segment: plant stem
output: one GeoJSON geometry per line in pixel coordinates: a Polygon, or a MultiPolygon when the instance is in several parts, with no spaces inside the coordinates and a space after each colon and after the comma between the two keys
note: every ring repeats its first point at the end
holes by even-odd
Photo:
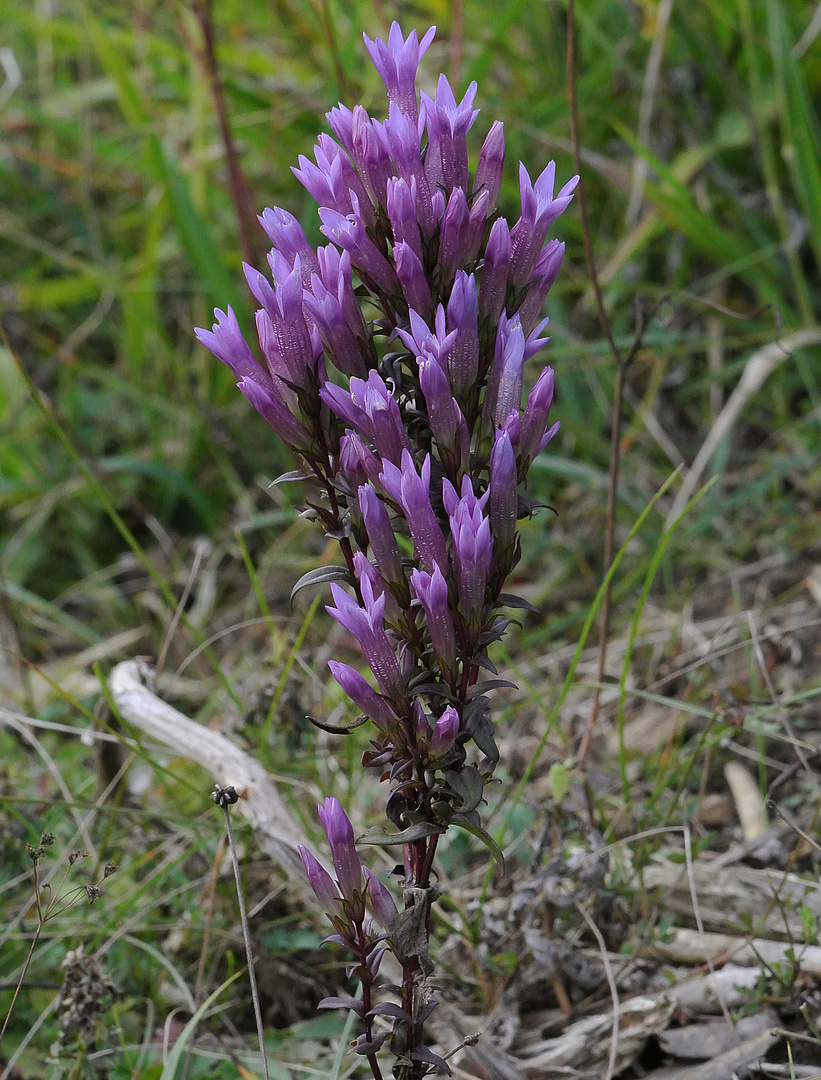
{"type": "Polygon", "coordinates": [[[251,265],[256,265],[259,252],[254,241],[257,231],[253,198],[244,172],[240,164],[228,116],[215,50],[215,39],[210,0],[200,0],[193,5],[193,10],[201,29],[203,45],[201,52],[201,59],[206,73],[223,144],[232,199],[235,208],[244,260],[251,265]]]}
{"type": "Polygon", "coordinates": [[[264,1034],[260,1004],[254,966],[254,961],[246,908],[238,858],[227,801],[219,801],[224,813],[229,845],[231,853],[237,892],[243,936],[247,959],[253,1006],[262,1060],[263,1072],[265,1080],[269,1080],[269,1073],[264,1040],[264,1034]]]}

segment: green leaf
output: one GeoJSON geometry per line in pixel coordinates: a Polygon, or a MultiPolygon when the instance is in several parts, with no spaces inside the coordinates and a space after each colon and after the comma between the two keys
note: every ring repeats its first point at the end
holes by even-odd
{"type": "Polygon", "coordinates": [[[436,834],[442,835],[447,827],[430,822],[417,822],[402,832],[390,834],[378,829],[372,830],[357,839],[357,843],[381,847],[397,846],[417,841],[436,834]]]}
{"type": "Polygon", "coordinates": [[[505,873],[505,860],[502,850],[490,834],[479,824],[475,821],[462,814],[455,814],[451,820],[452,824],[461,828],[477,838],[491,851],[501,873],[505,873]]]}
{"type": "Polygon", "coordinates": [[[350,585],[354,584],[346,566],[331,565],[317,568],[304,574],[293,587],[290,596],[290,602],[292,607],[296,596],[302,589],[332,582],[340,582],[350,585]]]}

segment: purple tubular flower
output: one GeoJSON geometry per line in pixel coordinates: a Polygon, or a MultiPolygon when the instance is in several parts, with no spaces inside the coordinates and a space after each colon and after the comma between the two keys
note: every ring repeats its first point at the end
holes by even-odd
{"type": "Polygon", "coordinates": [[[412,177],[409,184],[404,178],[393,178],[389,181],[387,191],[387,211],[392,230],[394,244],[405,243],[411,248],[421,265],[423,258],[423,253],[417,217],[417,185],[416,178],[412,177]]]}
{"type": "Polygon", "coordinates": [[[410,352],[417,358],[427,355],[435,357],[441,366],[446,367],[449,353],[456,339],[456,329],[446,334],[445,310],[441,304],[437,308],[435,320],[435,328],[433,333],[424,319],[412,308],[409,312],[410,332],[401,329],[397,330],[398,335],[410,352]]]}
{"type": "Polygon", "coordinates": [[[361,588],[364,579],[369,582],[372,593],[375,598],[381,597],[385,591],[385,584],[379,572],[362,551],[357,551],[353,557],[354,572],[361,588]]]}
{"type": "Polygon", "coordinates": [[[389,117],[381,129],[386,148],[393,160],[396,173],[409,184],[415,181],[416,188],[413,199],[420,229],[427,240],[432,235],[436,224],[434,217],[431,191],[421,158],[421,127],[409,116],[401,112],[393,102],[390,107],[389,117]]]}
{"type": "Polygon", "coordinates": [[[516,532],[517,508],[517,469],[515,457],[509,434],[503,428],[496,432],[496,438],[490,459],[490,520],[496,557],[502,562],[507,561],[514,548],[516,532]]]}
{"type": "Polygon", "coordinates": [[[354,832],[350,821],[338,801],[332,797],[327,797],[323,805],[318,805],[317,810],[331,849],[332,859],[337,875],[337,880],[343,897],[348,900],[352,900],[355,892],[362,893],[362,867],[355,847],[354,832]]]}
{"type": "Polygon", "coordinates": [[[345,251],[341,253],[333,244],[318,249],[317,254],[319,261],[322,281],[328,291],[336,295],[341,307],[346,321],[353,334],[362,345],[364,353],[373,356],[375,363],[375,350],[353,288],[351,257],[349,252],[345,251]]]}
{"type": "Polygon", "coordinates": [[[374,222],[375,216],[365,189],[348,156],[330,136],[324,134],[319,136],[314,152],[317,164],[315,165],[302,155],[299,156],[300,169],[292,168],[293,173],[320,206],[327,206],[345,215],[352,213],[351,190],[357,196],[368,227],[374,222]]]}
{"type": "Polygon", "coordinates": [[[463,270],[457,270],[447,309],[447,325],[455,337],[448,356],[448,372],[454,395],[458,401],[462,401],[474,385],[478,375],[479,353],[478,320],[478,299],[475,275],[468,276],[463,270]]]}
{"type": "Polygon", "coordinates": [[[360,583],[364,607],[360,607],[336,582],[330,585],[336,607],[327,606],[326,610],[346,629],[356,637],[364,656],[375,676],[381,692],[390,697],[402,694],[402,679],[398,663],[389,639],[385,631],[383,618],[386,600],[385,593],[375,599],[369,579],[365,578],[360,583]]]}
{"type": "MultiPolygon", "coordinates": [[[[371,120],[365,108],[358,104],[353,110],[351,131],[352,145],[352,157],[371,201],[374,207],[385,207],[386,201],[387,182],[394,172],[387,146],[387,141],[381,123],[371,120]]],[[[358,210],[354,208],[354,213],[358,214],[358,210]]]]}
{"type": "Polygon", "coordinates": [[[411,584],[424,610],[428,629],[435,654],[445,669],[452,672],[456,659],[456,639],[453,618],[448,605],[448,587],[440,568],[436,564],[432,574],[414,569],[411,574],[411,584]]]}
{"type": "Polygon", "coordinates": [[[552,403],[554,390],[554,375],[552,367],[545,367],[527,398],[525,409],[521,421],[518,450],[518,457],[525,470],[533,458],[540,452],[542,440],[546,431],[547,421],[552,403]]]}
{"type": "Polygon", "coordinates": [[[196,328],[194,332],[198,341],[229,367],[238,378],[247,377],[269,388],[273,385],[270,377],[264,370],[254,356],[243,336],[233,309],[229,305],[227,314],[220,309],[213,310],[217,320],[210,331],[203,328],[196,328]]]}
{"type": "Polygon", "coordinates": [[[255,321],[259,343],[269,371],[274,378],[278,390],[283,401],[295,406],[296,402],[296,394],[286,384],[292,381],[290,371],[281,352],[277,341],[273,322],[267,310],[263,308],[255,312],[255,321]]]}
{"type": "Polygon", "coordinates": [[[328,355],[338,369],[349,376],[366,377],[367,371],[359,344],[345,318],[343,308],[338,296],[330,292],[318,276],[314,275],[311,281],[311,292],[304,293],[304,306],[318,329],[323,344],[328,355]]]}
{"type": "Polygon", "coordinates": [[[479,296],[479,311],[481,320],[489,320],[492,326],[497,322],[504,308],[509,273],[511,264],[512,252],[510,232],[507,222],[504,218],[498,218],[494,223],[485,249],[479,296]]]}
{"type": "Polygon", "coordinates": [[[470,621],[475,622],[484,605],[486,581],[492,567],[493,557],[493,542],[490,522],[483,512],[490,496],[488,491],[480,498],[475,497],[470,476],[463,476],[461,498],[449,480],[443,481],[443,501],[448,514],[453,541],[455,570],[459,593],[459,606],[470,621]]]}
{"type": "Polygon", "coordinates": [[[533,184],[525,167],[520,163],[520,187],[522,211],[520,218],[511,231],[512,259],[511,280],[516,288],[521,288],[529,278],[542,248],[549,225],[569,206],[574,190],[579,180],[578,176],[573,177],[554,198],[555,163],[551,161],[533,184]]]}
{"type": "Polygon", "coordinates": [[[326,118],[337,140],[352,158],[353,155],[353,112],[341,102],[337,105],[326,114],[326,118]]]}
{"type": "Polygon", "coordinates": [[[376,484],[383,464],[371,450],[365,446],[359,435],[353,432],[348,432],[340,438],[339,470],[352,491],[356,491],[361,486],[369,481],[376,484]]]}
{"type": "Polygon", "coordinates": [[[473,182],[472,192],[474,197],[482,190],[488,191],[488,201],[487,214],[491,215],[495,211],[496,203],[501,186],[505,153],[504,129],[502,122],[495,120],[483,144],[473,182]]]}
{"type": "Polygon", "coordinates": [[[402,242],[395,244],[393,252],[396,266],[396,272],[402,287],[404,296],[410,308],[427,317],[433,311],[433,300],[429,284],[425,275],[422,263],[413,249],[408,243],[402,242]]]}
{"type": "Polygon", "coordinates": [[[367,439],[372,440],[372,432],[370,422],[361,404],[354,401],[351,393],[334,384],[326,383],[319,392],[322,400],[335,415],[344,422],[363,434],[367,439]]]}
{"type": "Polygon", "coordinates": [[[430,356],[423,356],[418,359],[420,386],[425,399],[430,427],[443,459],[447,457],[452,459],[457,468],[460,463],[468,461],[470,449],[468,427],[457,402],[451,393],[451,388],[448,376],[436,359],[430,356]]]}
{"type": "Polygon", "coordinates": [[[431,573],[437,564],[446,572],[449,565],[444,538],[430,501],[431,456],[427,454],[419,475],[411,452],[405,448],[402,454],[401,468],[397,468],[392,462],[386,461],[379,480],[389,495],[401,508],[406,519],[418,556],[431,573]]]}
{"type": "Polygon", "coordinates": [[[504,423],[512,408],[518,410],[521,404],[525,353],[525,340],[518,316],[514,315],[509,319],[502,315],[499,322],[494,357],[489,374],[483,407],[483,414],[486,426],[497,427],[504,423]]]}
{"type": "Polygon", "coordinates": [[[323,910],[329,914],[339,914],[339,893],[332,879],[329,874],[305,845],[298,845],[298,850],[304,865],[309,883],[323,910]]]}
{"type": "Polygon", "coordinates": [[[304,453],[310,452],[312,443],[311,436],[282,400],[276,389],[265,386],[249,377],[243,377],[238,381],[237,385],[243,395],[268,424],[290,447],[304,453]]]}
{"type": "Polygon", "coordinates": [[[387,702],[367,682],[361,674],[349,665],[331,660],[328,665],[334,678],[348,696],[373,722],[382,731],[390,729],[396,721],[394,714],[387,702]]]}
{"type": "Polygon", "coordinates": [[[370,484],[363,484],[358,489],[358,502],[372,551],[384,580],[394,586],[405,587],[405,576],[398,546],[386,506],[370,484]]]}
{"type": "Polygon", "coordinates": [[[440,243],[437,264],[441,267],[444,279],[448,282],[452,280],[457,270],[465,264],[469,240],[469,232],[470,214],[464,190],[460,187],[455,187],[451,192],[442,222],[440,233],[440,243]]]}
{"type": "Polygon", "coordinates": [[[366,895],[365,899],[366,905],[383,928],[388,932],[398,913],[396,905],[389,891],[369,868],[363,867],[366,889],[366,895]]]}
{"type": "Polygon", "coordinates": [[[395,20],[390,27],[387,45],[380,38],[373,41],[363,34],[364,41],[373,62],[386,86],[389,99],[415,121],[418,115],[415,82],[418,66],[434,37],[436,28],[431,26],[420,43],[415,29],[404,39],[399,25],[395,20]]]}
{"type": "Polygon", "coordinates": [[[363,279],[372,282],[375,287],[390,296],[399,294],[401,289],[398,279],[389,262],[367,235],[359,210],[358,201],[354,198],[355,210],[353,214],[346,217],[328,208],[319,208],[319,215],[322,222],[322,231],[331,241],[350,253],[352,262],[363,279]]]}
{"type": "Polygon", "coordinates": [[[262,303],[271,320],[278,353],[282,358],[291,382],[303,388],[311,386],[310,374],[316,374],[321,352],[321,342],[318,351],[304,316],[303,307],[303,289],[300,258],[297,254],[294,266],[286,278],[280,280],[274,291],[261,273],[244,264],[248,284],[256,298],[262,303]]]}
{"type": "Polygon", "coordinates": [[[448,707],[436,721],[434,730],[431,740],[431,750],[435,757],[440,757],[451,749],[460,730],[460,718],[456,708],[448,707]]]}
{"type": "Polygon", "coordinates": [[[349,391],[327,382],[320,392],[320,396],[326,405],[341,419],[352,426],[373,443],[379,456],[398,463],[404,450],[411,447],[399,408],[388,387],[376,371],[371,370],[367,380],[351,378],[349,391]]]}
{"type": "Polygon", "coordinates": [[[554,239],[549,242],[538,257],[531,276],[529,290],[519,310],[519,314],[525,334],[529,335],[536,325],[545,299],[557,276],[565,253],[565,244],[554,239]]]}
{"type": "Polygon", "coordinates": [[[423,92],[421,96],[425,122],[429,139],[425,165],[431,190],[441,186],[449,193],[456,186],[466,189],[469,179],[469,173],[466,135],[478,115],[478,111],[472,108],[477,89],[476,81],[470,84],[461,102],[457,104],[452,90],[446,77],[441,73],[438,81],[436,99],[432,99],[423,92]]]}
{"type": "Polygon", "coordinates": [[[400,462],[404,450],[410,450],[410,443],[399,407],[388,386],[377,372],[373,370],[368,375],[367,382],[357,379],[350,379],[350,394],[354,403],[363,408],[369,422],[369,426],[376,451],[382,458],[395,463],[400,462]]]}
{"type": "Polygon", "coordinates": [[[299,222],[292,214],[276,206],[273,210],[268,207],[258,219],[273,245],[287,260],[293,268],[298,256],[300,260],[304,286],[309,286],[311,274],[319,271],[316,254],[311,247],[299,222]]]}
{"type": "Polygon", "coordinates": [[[465,255],[464,260],[466,264],[474,263],[478,257],[484,236],[488,215],[489,195],[488,191],[482,191],[474,199],[470,208],[465,244],[465,255]]]}

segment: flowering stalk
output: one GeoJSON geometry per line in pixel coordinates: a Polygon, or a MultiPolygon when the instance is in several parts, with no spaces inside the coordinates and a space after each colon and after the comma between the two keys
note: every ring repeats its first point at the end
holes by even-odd
{"type": "MultiPolygon", "coordinates": [[[[424,1022],[433,1007],[428,952],[433,865],[438,839],[451,826],[463,827],[495,848],[478,815],[484,789],[498,760],[487,695],[501,680],[478,682],[481,670],[496,672],[486,650],[508,627],[502,608],[525,605],[503,589],[521,554],[516,522],[535,508],[520,491],[532,462],[559,428],[548,425],[554,373],[545,367],[523,405],[524,366],[546,342],[539,313],[563,261],[564,244],[547,238],[549,229],[571,200],[577,176],[554,194],[553,162],[534,181],[520,164],[521,217],[511,226],[495,213],[504,160],[504,126],[492,124],[471,177],[466,136],[477,117],[474,82],[459,103],[443,75],[433,96],[415,93],[416,70],[435,32],[405,37],[394,22],[387,42],[364,40],[387,89],[390,106],[383,122],[341,104],[327,115],[334,136],[320,135],[312,162],[302,156],[295,175],[319,203],[320,227],[330,243],[314,252],[295,218],[282,209],[266,210],[260,221],[274,246],[269,256],[270,278],[247,266],[246,277],[257,302],[258,361],[230,309],[197,337],[234,372],[244,396],[307,466],[310,482],[309,511],[339,543],[346,564],[332,584],[330,614],[357,639],[376,686],[347,664],[330,661],[331,674],[376,729],[361,762],[387,783],[386,815],[395,830],[367,841],[403,847],[405,911],[398,913],[385,887],[359,862],[350,821],[333,798],[319,808],[337,875],[335,882],[309,851],[301,852],[309,879],[336,930],[331,940],[346,946],[357,958],[348,973],[362,984],[363,999],[327,998],[322,1007],[352,1009],[364,1028],[354,1049],[367,1057],[374,1078],[382,1077],[379,1054],[385,1042],[396,1059],[393,1075],[412,1080],[448,1066],[424,1044],[424,1022]],[[391,950],[403,970],[392,1000],[372,1001],[384,951],[391,950]],[[366,325],[357,296],[365,292],[382,317],[366,325]],[[414,558],[402,559],[396,534],[409,536],[414,558]],[[376,1030],[377,1016],[393,1020],[391,1032],[376,1030]],[[384,928],[377,932],[368,910],[384,928]]],[[[329,580],[325,571],[303,577],[297,586],[329,580]]]]}

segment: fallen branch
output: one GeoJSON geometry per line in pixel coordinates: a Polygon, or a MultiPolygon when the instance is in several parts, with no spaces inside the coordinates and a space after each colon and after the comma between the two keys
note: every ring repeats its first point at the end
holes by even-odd
{"type": "MultiPolygon", "coordinates": [[[[283,869],[300,890],[302,897],[315,909],[319,905],[308,884],[297,847],[307,841],[268,774],[259,762],[220,733],[193,721],[153,694],[153,671],[145,661],[132,660],[118,664],[109,675],[108,688],[119,712],[127,722],[180,755],[200,763],[221,787],[233,786],[240,795],[238,807],[250,821],[261,849],[283,869]]],[[[203,793],[204,805],[208,793],[203,793]]]]}

